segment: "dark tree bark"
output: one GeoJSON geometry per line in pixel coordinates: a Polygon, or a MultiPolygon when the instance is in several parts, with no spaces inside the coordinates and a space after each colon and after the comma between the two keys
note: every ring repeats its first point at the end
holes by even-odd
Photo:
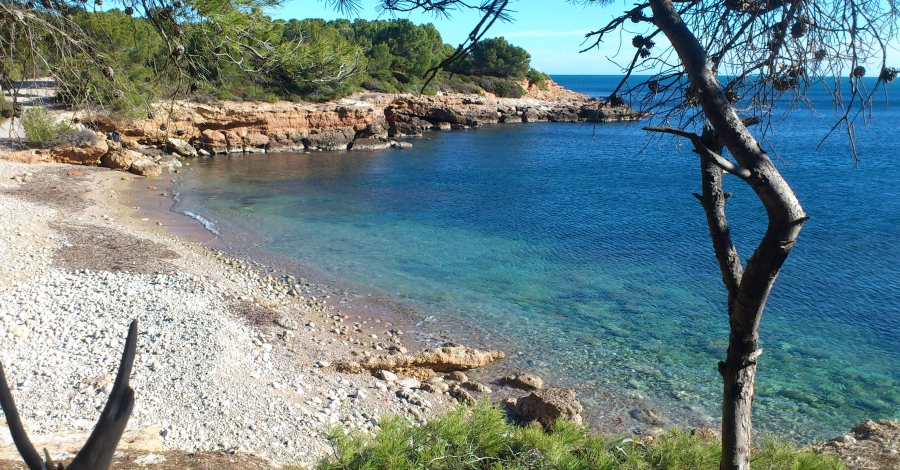
{"type": "MultiPolygon", "coordinates": [[[[650,0],[654,23],[670,41],[682,62],[705,115],[715,131],[718,141],[738,161],[736,166],[708,147],[698,135],[690,138],[701,157],[703,189],[701,201],[705,210],[714,248],[728,294],[730,337],[725,361],[719,363],[719,371],[723,378],[722,433],[723,449],[720,470],[749,469],[752,425],[751,412],[757,360],[762,352],[759,348],[759,325],[766,301],[779,272],[807,217],[794,193],[728,101],[701,44],[681,19],[670,0],[650,0]],[[731,240],[725,215],[725,196],[722,191],[721,170],[734,174],[747,183],[764,205],[768,218],[767,231],[743,270],[736,250],[731,240]]],[[[684,131],[672,133],[684,135],[684,131]]]]}

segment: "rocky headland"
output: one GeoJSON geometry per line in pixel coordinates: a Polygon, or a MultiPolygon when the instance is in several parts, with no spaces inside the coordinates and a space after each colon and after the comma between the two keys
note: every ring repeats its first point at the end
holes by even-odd
{"type": "Polygon", "coordinates": [[[187,158],[217,154],[337,150],[379,150],[392,147],[405,148],[413,144],[399,139],[421,135],[427,131],[465,129],[500,123],[635,121],[644,116],[625,105],[615,106],[563,88],[549,80],[540,87],[527,81],[522,86],[528,92],[521,98],[499,98],[489,94],[481,95],[447,94],[432,96],[400,94],[358,93],[336,101],[324,103],[289,102],[257,103],[226,101],[211,103],[180,101],[160,103],[143,118],[111,120],[107,115],[90,112],[76,112],[72,119],[84,128],[74,141],[36,154],[33,159],[86,165],[105,166],[150,176],[178,168],[182,164],[173,157],[187,158]]]}

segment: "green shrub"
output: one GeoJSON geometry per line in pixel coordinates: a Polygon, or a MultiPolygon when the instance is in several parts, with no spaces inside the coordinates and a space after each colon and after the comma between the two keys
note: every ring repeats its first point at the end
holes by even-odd
{"type": "Polygon", "coordinates": [[[2,94],[0,94],[0,123],[5,122],[13,116],[13,107],[11,102],[8,102],[2,94]]]}
{"type": "Polygon", "coordinates": [[[29,145],[39,147],[47,147],[64,142],[67,138],[76,132],[66,122],[59,122],[45,109],[41,107],[37,107],[26,110],[21,120],[26,139],[29,145]]]}
{"type": "Polygon", "coordinates": [[[531,68],[526,76],[530,81],[537,85],[540,90],[545,91],[548,89],[546,81],[550,80],[550,76],[535,69],[531,68]]]}
{"type": "Polygon", "coordinates": [[[507,98],[519,98],[525,93],[521,86],[517,81],[510,79],[506,79],[489,76],[478,77],[478,84],[486,91],[492,93],[498,97],[507,98]]]}
{"type": "MultiPolygon", "coordinates": [[[[574,469],[625,470],[714,470],[718,468],[721,444],[717,441],[705,441],[678,430],[672,430],[650,441],[643,441],[637,437],[615,438],[592,435],[582,426],[567,422],[558,421],[549,433],[536,424],[519,427],[509,422],[504,411],[487,403],[481,403],[472,407],[460,407],[421,426],[413,424],[400,417],[392,416],[379,420],[380,428],[374,436],[356,432],[347,434],[342,429],[334,429],[330,437],[334,450],[334,455],[321,461],[317,468],[321,470],[340,470],[487,469],[574,469]]],[[[798,449],[785,441],[768,439],[753,453],[752,468],[788,470],[837,470],[846,468],[836,457],[798,449]]]]}

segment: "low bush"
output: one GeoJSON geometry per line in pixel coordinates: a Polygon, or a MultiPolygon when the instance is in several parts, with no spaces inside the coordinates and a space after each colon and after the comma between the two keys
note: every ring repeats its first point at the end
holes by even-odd
{"type": "Polygon", "coordinates": [[[492,93],[498,97],[507,98],[520,98],[525,93],[521,86],[517,81],[511,79],[507,79],[489,76],[483,76],[477,78],[479,85],[486,91],[492,93]]]}
{"type": "Polygon", "coordinates": [[[6,100],[5,97],[0,94],[0,123],[4,122],[13,117],[13,108],[12,103],[6,100]]]}
{"type": "MultiPolygon", "coordinates": [[[[678,430],[673,430],[655,439],[644,441],[637,437],[615,438],[592,435],[584,427],[568,422],[558,422],[549,433],[536,424],[521,427],[510,423],[504,411],[487,403],[482,403],[472,407],[460,407],[419,427],[399,417],[387,417],[379,421],[380,428],[373,436],[355,432],[347,434],[341,429],[334,429],[330,435],[335,455],[320,462],[318,470],[383,469],[387,470],[440,469],[526,469],[671,470],[718,469],[721,443],[717,441],[705,441],[678,430]]],[[[753,454],[753,468],[793,470],[836,470],[846,468],[836,457],[797,448],[781,440],[769,439],[753,454]]]]}
{"type": "Polygon", "coordinates": [[[71,136],[75,134],[75,130],[70,127],[67,123],[58,121],[45,109],[41,107],[37,107],[26,110],[21,119],[21,123],[23,127],[28,145],[36,147],[48,147],[64,142],[71,136]]]}
{"type": "Polygon", "coordinates": [[[545,91],[548,89],[546,81],[550,80],[550,76],[535,69],[531,68],[526,76],[530,81],[537,85],[540,90],[545,91]]]}

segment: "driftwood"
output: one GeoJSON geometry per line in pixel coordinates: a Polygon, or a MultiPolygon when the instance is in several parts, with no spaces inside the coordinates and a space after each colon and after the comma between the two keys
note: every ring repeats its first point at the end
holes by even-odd
{"type": "MultiPolygon", "coordinates": [[[[108,470],[119,441],[123,433],[134,406],[134,390],[128,385],[135,356],[137,335],[137,319],[131,323],[119,369],[111,393],[96,426],[83,447],[66,469],[71,470],[108,470]]],[[[45,460],[38,454],[27,435],[17,412],[1,363],[0,364],[0,404],[6,417],[11,435],[17,449],[30,470],[63,470],[62,464],[55,464],[45,449],[45,460]]]]}

